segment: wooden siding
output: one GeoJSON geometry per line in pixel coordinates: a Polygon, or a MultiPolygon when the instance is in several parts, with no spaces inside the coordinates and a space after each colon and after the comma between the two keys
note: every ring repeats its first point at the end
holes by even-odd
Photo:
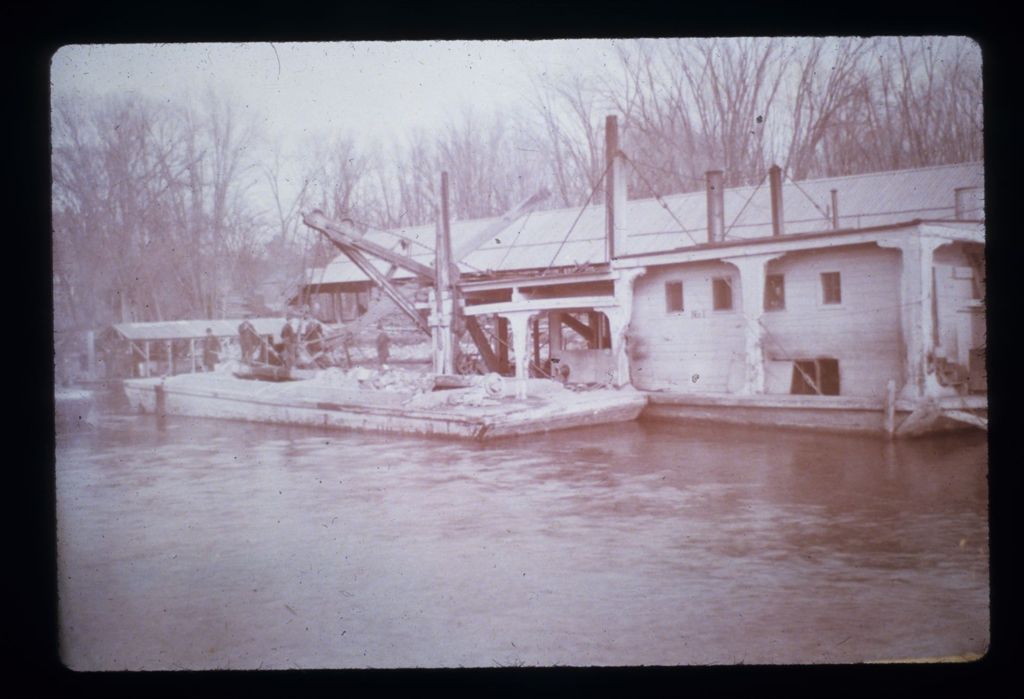
{"type": "Polygon", "coordinates": [[[647,390],[667,389],[684,392],[726,391],[735,390],[742,379],[744,360],[743,316],[740,311],[739,272],[734,266],[717,261],[653,269],[636,281],[630,337],[631,379],[636,387],[647,390]],[[713,311],[712,278],[730,277],[734,286],[733,311],[713,311]],[[684,312],[668,312],[666,308],[665,282],[683,281],[684,312]]]}
{"type": "MultiPolygon", "coordinates": [[[[825,356],[839,359],[840,395],[882,397],[889,379],[901,381],[903,354],[900,325],[900,252],[871,244],[788,254],[768,264],[767,274],[785,274],[785,310],[765,311],[766,393],[789,393],[793,360],[825,356]],[[821,272],[841,272],[842,304],[821,304],[821,272]]],[[[637,280],[631,332],[631,374],[634,385],[642,389],[705,393],[737,390],[742,382],[744,355],[744,318],[740,310],[743,291],[737,268],[723,262],[706,262],[655,268],[637,280]],[[734,311],[712,311],[712,277],[730,276],[734,286],[734,311]],[[684,313],[666,312],[664,284],[669,281],[683,281],[686,306],[684,313]]],[[[761,300],[764,290],[755,291],[761,300]]]]}
{"type": "Polygon", "coordinates": [[[789,393],[792,360],[830,356],[839,360],[840,396],[883,396],[890,378],[902,383],[903,353],[900,320],[901,301],[900,294],[901,255],[899,251],[868,245],[788,254],[768,264],[768,273],[785,275],[786,310],[765,312],[763,320],[767,333],[765,348],[767,358],[777,364],[766,386],[767,393],[789,393]],[[823,305],[821,273],[840,272],[842,303],[823,305]],[[779,367],[785,376],[779,381],[779,367]]]}
{"type": "Polygon", "coordinates": [[[969,308],[980,305],[980,300],[974,300],[974,271],[960,244],[955,243],[937,248],[934,257],[934,272],[937,318],[937,332],[938,346],[944,350],[948,360],[965,366],[969,365],[969,350],[984,344],[984,337],[979,337],[973,325],[976,315],[969,308]]]}

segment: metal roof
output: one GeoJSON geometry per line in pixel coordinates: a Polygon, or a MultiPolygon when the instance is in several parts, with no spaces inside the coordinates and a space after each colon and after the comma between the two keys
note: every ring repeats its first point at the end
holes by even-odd
{"type": "MultiPolygon", "coordinates": [[[[140,341],[153,340],[173,340],[205,337],[207,327],[211,329],[216,337],[232,337],[238,335],[238,328],[244,319],[218,319],[216,320],[187,320],[156,322],[124,323],[114,324],[112,328],[127,339],[140,341]]],[[[277,335],[287,319],[282,318],[254,318],[248,319],[255,327],[260,335],[277,335]]]]}
{"type": "MultiPolygon", "coordinates": [[[[984,219],[984,166],[979,162],[790,182],[783,183],[784,232],[788,234],[830,230],[831,189],[837,190],[840,229],[883,226],[918,219],[953,219],[955,211],[955,188],[977,188],[974,210],[965,212],[972,218],[984,219]]],[[[587,207],[537,211],[522,216],[495,238],[468,255],[458,264],[465,274],[578,266],[605,262],[605,207],[602,201],[587,207]]],[[[629,200],[624,218],[627,236],[625,249],[616,253],[626,255],[654,253],[707,243],[706,194],[704,190],[649,199],[629,200]]],[[[760,185],[732,188],[724,190],[726,241],[771,236],[770,193],[767,180],[760,185]]],[[[432,266],[436,227],[432,224],[389,231],[367,231],[366,238],[400,252],[402,239],[408,240],[406,252],[419,262],[432,266]]],[[[325,267],[310,271],[312,285],[360,282],[368,278],[342,254],[325,267]]],[[[453,248],[495,220],[489,218],[452,222],[453,248]]],[[[392,278],[407,279],[413,275],[399,269],[392,278]]],[[[373,263],[384,273],[390,266],[379,259],[373,263]]]]}

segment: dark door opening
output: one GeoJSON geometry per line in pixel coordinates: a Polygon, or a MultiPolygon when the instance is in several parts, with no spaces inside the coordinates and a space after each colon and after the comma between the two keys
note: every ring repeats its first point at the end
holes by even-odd
{"type": "Polygon", "coordinates": [[[791,383],[791,394],[808,395],[839,395],[840,388],[839,364],[837,359],[831,358],[818,358],[805,360],[794,360],[793,365],[793,371],[791,383]]]}

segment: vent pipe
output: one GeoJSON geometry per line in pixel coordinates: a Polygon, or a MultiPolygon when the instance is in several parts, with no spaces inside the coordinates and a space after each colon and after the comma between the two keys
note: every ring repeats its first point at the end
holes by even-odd
{"type": "Polygon", "coordinates": [[[784,234],[784,221],[782,187],[782,179],[781,168],[776,165],[772,165],[769,169],[769,180],[771,201],[772,231],[772,236],[780,236],[784,234]]]}
{"type": "Polygon", "coordinates": [[[723,171],[719,170],[706,171],[707,205],[707,220],[708,242],[715,242],[723,240],[725,233],[724,208],[723,171]]]}
{"type": "Polygon", "coordinates": [[[607,171],[605,176],[606,208],[606,252],[608,261],[624,253],[626,249],[626,238],[625,221],[627,194],[626,189],[626,178],[623,166],[623,159],[620,151],[618,121],[616,115],[607,115],[605,133],[606,139],[605,150],[607,171]]]}
{"type": "Polygon", "coordinates": [[[838,193],[837,189],[831,189],[830,193],[831,195],[831,208],[832,228],[837,231],[839,227],[838,198],[838,193]]]}

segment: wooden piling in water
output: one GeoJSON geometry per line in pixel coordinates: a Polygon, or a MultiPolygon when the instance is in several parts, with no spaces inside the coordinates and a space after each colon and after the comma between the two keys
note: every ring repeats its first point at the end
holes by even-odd
{"type": "Polygon", "coordinates": [[[885,405],[885,417],[884,424],[886,432],[889,436],[893,436],[895,432],[895,414],[896,392],[896,384],[895,380],[891,379],[887,382],[885,405]]]}

